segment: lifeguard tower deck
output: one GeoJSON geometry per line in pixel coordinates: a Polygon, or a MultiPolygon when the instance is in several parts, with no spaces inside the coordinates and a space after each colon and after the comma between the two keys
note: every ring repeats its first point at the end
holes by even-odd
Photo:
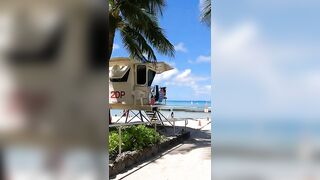
{"type": "Polygon", "coordinates": [[[146,121],[151,123],[159,123],[163,124],[163,120],[169,122],[164,115],[160,113],[159,109],[166,104],[166,87],[161,87],[157,85],[153,85],[152,83],[156,75],[173,69],[171,66],[164,62],[145,63],[129,58],[112,58],[109,63],[109,99],[110,109],[118,109],[123,110],[123,113],[119,119],[114,122],[117,123],[122,118],[126,116],[125,123],[128,123],[135,118],[139,118],[142,122],[146,121]],[[135,116],[129,118],[129,113],[131,113],[135,116]]]}

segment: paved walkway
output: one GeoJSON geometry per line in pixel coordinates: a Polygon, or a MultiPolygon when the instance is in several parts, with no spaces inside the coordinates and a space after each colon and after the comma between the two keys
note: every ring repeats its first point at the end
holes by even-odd
{"type": "Polygon", "coordinates": [[[171,149],[155,158],[128,171],[122,174],[120,174],[114,179],[135,180],[145,179],[156,180],[211,180],[211,123],[204,125],[205,121],[203,124],[204,126],[200,130],[196,129],[190,129],[191,133],[190,139],[179,145],[171,149]]]}

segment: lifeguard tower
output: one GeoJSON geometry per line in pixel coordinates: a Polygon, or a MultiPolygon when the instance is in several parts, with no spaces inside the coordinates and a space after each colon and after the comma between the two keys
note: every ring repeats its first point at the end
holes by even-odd
{"type": "Polygon", "coordinates": [[[171,66],[164,62],[145,63],[129,58],[112,58],[109,63],[109,99],[110,109],[118,109],[123,110],[123,113],[119,119],[114,122],[118,122],[121,118],[125,117],[125,123],[128,123],[135,118],[139,118],[142,122],[146,121],[151,123],[160,122],[162,125],[164,120],[171,124],[159,110],[160,107],[166,105],[166,87],[161,87],[157,85],[151,85],[156,75],[173,69],[171,66]],[[135,116],[129,118],[129,113],[131,113],[135,116]]]}

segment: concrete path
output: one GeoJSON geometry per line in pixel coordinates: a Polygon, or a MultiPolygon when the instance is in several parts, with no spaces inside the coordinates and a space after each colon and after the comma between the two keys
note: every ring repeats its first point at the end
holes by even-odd
{"type": "Polygon", "coordinates": [[[211,123],[207,124],[207,122],[203,121],[201,129],[190,129],[191,133],[190,139],[179,145],[171,149],[155,158],[132,169],[122,174],[120,174],[114,179],[135,180],[145,179],[152,180],[211,180],[211,123]]]}

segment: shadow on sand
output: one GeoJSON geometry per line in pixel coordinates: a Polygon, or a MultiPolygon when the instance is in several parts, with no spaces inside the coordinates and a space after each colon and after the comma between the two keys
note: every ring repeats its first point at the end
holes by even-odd
{"type": "MultiPolygon", "coordinates": [[[[190,133],[190,138],[182,143],[180,147],[171,152],[170,154],[174,155],[175,154],[185,154],[197,149],[202,148],[206,148],[211,147],[211,131],[207,130],[201,130],[197,129],[187,128],[187,132],[188,130],[190,133]]],[[[204,157],[205,155],[205,159],[211,159],[211,150],[208,150],[208,152],[205,152],[204,157]]]]}

